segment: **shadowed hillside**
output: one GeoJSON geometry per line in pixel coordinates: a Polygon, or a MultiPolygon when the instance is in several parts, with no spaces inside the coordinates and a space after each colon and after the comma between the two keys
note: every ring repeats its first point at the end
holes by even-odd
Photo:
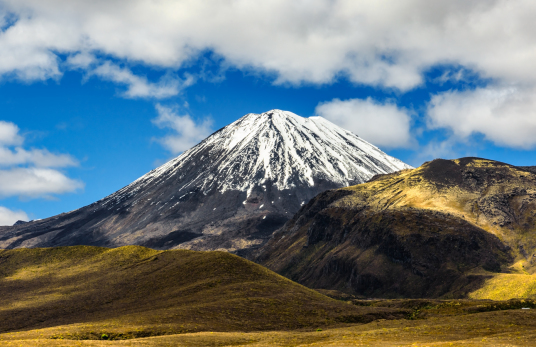
{"type": "Polygon", "coordinates": [[[290,329],[339,323],[347,320],[368,322],[377,318],[395,318],[397,310],[388,309],[381,311],[371,308],[361,308],[331,299],[295,283],[247,260],[225,252],[199,252],[183,250],[157,251],[137,246],[130,246],[113,249],[85,246],[0,251],[0,333],[49,327],[78,323],[77,333],[83,338],[99,337],[98,332],[104,332],[114,337],[127,338],[208,330],[221,331],[237,331],[290,329]]]}
{"type": "MultiPolygon", "coordinates": [[[[501,281],[510,282],[523,281],[527,290],[519,296],[531,296],[536,282],[531,275],[536,269],[536,175],[531,168],[520,168],[496,161],[474,158],[464,158],[456,160],[436,160],[424,164],[419,168],[375,177],[367,183],[322,193],[301,209],[256,255],[259,262],[292,279],[313,288],[336,289],[367,296],[406,297],[464,297],[478,290],[477,298],[490,297],[491,292],[481,288],[498,282],[497,273],[519,274],[528,277],[505,277],[501,281]]],[[[508,293],[504,293],[494,299],[508,298],[508,293]]]]}

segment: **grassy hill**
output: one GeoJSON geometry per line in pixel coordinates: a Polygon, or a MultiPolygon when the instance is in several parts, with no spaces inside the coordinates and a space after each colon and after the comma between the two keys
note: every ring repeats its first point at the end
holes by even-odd
{"type": "Polygon", "coordinates": [[[463,158],[455,160],[436,160],[424,164],[419,168],[376,177],[367,183],[322,193],[310,202],[256,254],[256,260],[277,272],[309,287],[340,290],[367,296],[386,297],[465,297],[507,299],[515,296],[534,297],[536,262],[536,174],[531,170],[489,160],[476,158],[463,158]],[[500,290],[499,282],[515,287],[516,283],[524,286],[522,291],[500,290]]]}
{"type": "Polygon", "coordinates": [[[136,246],[113,249],[83,246],[42,249],[0,250],[0,346],[263,346],[331,346],[423,344],[528,345],[534,341],[536,301],[489,302],[478,300],[360,300],[336,301],[295,283],[258,265],[231,254],[222,252],[158,251],[136,246]],[[533,310],[520,310],[528,306],[533,310]]]}
{"type": "Polygon", "coordinates": [[[159,251],[137,246],[130,246],[113,249],[85,246],[51,248],[0,250],[0,333],[76,324],[76,329],[69,330],[72,338],[98,338],[103,334],[116,338],[127,338],[200,331],[239,331],[292,329],[336,325],[347,320],[367,322],[379,318],[397,318],[397,310],[380,310],[358,307],[334,300],[293,282],[243,258],[224,252],[200,252],[181,250],[159,251]]]}

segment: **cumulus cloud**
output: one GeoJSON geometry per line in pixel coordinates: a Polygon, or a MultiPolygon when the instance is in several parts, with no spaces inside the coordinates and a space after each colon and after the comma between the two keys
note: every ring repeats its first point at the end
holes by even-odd
{"type": "Polygon", "coordinates": [[[14,124],[10,122],[0,121],[0,145],[20,145],[23,141],[22,135],[19,135],[19,128],[14,124]]]}
{"type": "Polygon", "coordinates": [[[346,129],[351,131],[369,142],[380,147],[409,147],[413,145],[413,138],[410,132],[411,121],[411,117],[407,110],[399,108],[394,104],[390,103],[382,104],[371,99],[371,97],[366,99],[357,99],[341,100],[337,99],[319,104],[315,109],[315,113],[346,129]]]}
{"type": "Polygon", "coordinates": [[[29,150],[19,147],[12,149],[0,146],[0,166],[8,166],[28,164],[34,165],[38,167],[65,167],[78,165],[78,162],[72,156],[65,154],[55,154],[50,152],[46,149],[33,149],[29,150]]]}
{"type": "Polygon", "coordinates": [[[97,60],[95,56],[87,52],[78,52],[74,54],[67,57],[66,62],[67,66],[74,69],[86,69],[97,62],[97,60]]]}
{"type": "MultiPolygon", "coordinates": [[[[104,79],[128,86],[127,89],[123,94],[124,97],[131,98],[152,98],[161,99],[176,95],[184,88],[194,83],[194,78],[190,75],[184,80],[168,75],[161,78],[159,82],[155,83],[149,82],[146,78],[134,75],[129,69],[120,67],[109,62],[106,62],[94,69],[91,73],[104,79]]],[[[82,64],[87,62],[81,61],[82,64]]]]}
{"type": "Polygon", "coordinates": [[[83,183],[68,177],[58,169],[78,165],[78,161],[74,158],[67,154],[58,154],[52,153],[46,149],[27,149],[23,148],[24,137],[19,134],[19,129],[14,123],[0,121],[0,197],[15,196],[23,196],[32,198],[41,197],[49,197],[54,194],[61,194],[74,191],[83,188],[83,183]]]}
{"type": "Polygon", "coordinates": [[[212,120],[208,118],[196,123],[188,114],[183,115],[179,115],[175,109],[156,104],[156,109],[159,116],[151,121],[160,128],[167,128],[173,130],[174,134],[157,139],[162,145],[174,154],[178,154],[192,147],[207,137],[213,132],[212,127],[212,120]]]}
{"type": "Polygon", "coordinates": [[[14,211],[2,206],[0,206],[0,226],[9,226],[20,220],[24,221],[28,221],[29,220],[28,216],[25,212],[20,210],[14,211]]]}
{"type": "Polygon", "coordinates": [[[24,137],[20,135],[18,126],[10,122],[0,121],[0,166],[8,166],[29,164],[40,167],[65,167],[78,165],[77,160],[66,154],[55,154],[50,152],[46,149],[35,149],[27,150],[20,146],[24,143],[24,137]]]}
{"type": "Polygon", "coordinates": [[[498,145],[528,149],[536,147],[536,87],[500,87],[492,86],[468,91],[450,91],[433,96],[428,106],[427,115],[428,127],[432,129],[445,128],[451,131],[453,137],[459,140],[466,140],[474,134],[482,134],[488,140],[498,145]]]}

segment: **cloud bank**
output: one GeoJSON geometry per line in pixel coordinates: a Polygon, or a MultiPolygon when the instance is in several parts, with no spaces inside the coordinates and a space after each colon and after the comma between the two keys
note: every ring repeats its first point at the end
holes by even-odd
{"type": "MultiPolygon", "coordinates": [[[[24,137],[19,133],[19,129],[14,123],[0,121],[0,197],[16,196],[29,198],[48,197],[55,194],[61,194],[75,191],[84,187],[82,181],[71,179],[58,169],[79,165],[78,161],[69,155],[52,153],[46,149],[23,149],[24,137]]],[[[0,210],[0,218],[2,213],[8,213],[0,210]]]]}
{"type": "Polygon", "coordinates": [[[265,1],[261,4],[240,0],[212,2],[131,0],[127,7],[123,0],[91,1],[50,0],[45,2],[37,0],[2,0],[2,18],[18,18],[0,34],[0,74],[12,73],[23,79],[41,79],[54,77],[61,74],[59,53],[101,52],[112,57],[153,66],[177,68],[207,50],[213,51],[238,68],[252,67],[276,74],[278,83],[329,83],[342,74],[354,82],[406,90],[422,83],[422,70],[436,64],[450,62],[470,67],[489,77],[513,81],[535,82],[536,74],[533,64],[536,54],[532,48],[536,43],[534,20],[536,4],[531,0],[507,1],[454,0],[450,1],[342,0],[334,1],[320,0],[291,2],[278,0],[265,1]]]}

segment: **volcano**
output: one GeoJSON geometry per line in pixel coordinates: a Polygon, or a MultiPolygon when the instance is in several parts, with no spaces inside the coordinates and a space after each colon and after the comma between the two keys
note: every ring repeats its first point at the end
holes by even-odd
{"type": "Polygon", "coordinates": [[[316,195],[326,190],[354,185],[365,182],[377,174],[387,174],[412,167],[388,155],[358,136],[333,124],[321,117],[304,118],[287,111],[272,110],[261,114],[248,114],[231,124],[217,131],[197,145],[118,191],[88,206],[52,217],[0,229],[0,247],[5,248],[62,246],[67,245],[89,245],[113,247],[128,245],[139,245],[160,249],[181,248],[199,250],[223,250],[244,254],[264,244],[272,232],[284,225],[300,208],[316,195]]]}

